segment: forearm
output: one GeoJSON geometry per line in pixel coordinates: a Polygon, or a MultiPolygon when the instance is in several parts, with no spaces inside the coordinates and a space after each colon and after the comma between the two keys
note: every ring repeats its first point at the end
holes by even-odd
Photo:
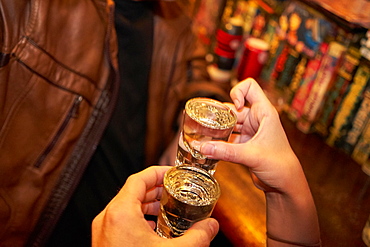
{"type": "Polygon", "coordinates": [[[291,185],[289,190],[283,193],[279,192],[266,192],[267,216],[267,229],[268,237],[267,242],[268,246],[317,246],[320,241],[320,234],[317,213],[313,199],[307,183],[303,175],[300,176],[303,176],[298,184],[291,185]],[[290,245],[273,239],[285,240],[296,243],[301,243],[301,245],[290,245]]]}

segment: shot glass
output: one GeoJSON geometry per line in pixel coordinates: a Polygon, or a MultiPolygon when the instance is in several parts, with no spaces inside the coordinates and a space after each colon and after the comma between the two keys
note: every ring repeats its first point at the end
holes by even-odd
{"type": "Polygon", "coordinates": [[[156,231],[159,236],[166,238],[174,238],[182,235],[196,222],[209,217],[211,215],[215,205],[220,195],[220,188],[218,183],[212,175],[200,168],[192,166],[175,166],[167,171],[164,178],[164,187],[160,204],[161,204],[157,222],[157,227],[156,231]]]}
{"type": "Polygon", "coordinates": [[[182,133],[179,138],[179,142],[176,160],[176,165],[181,165],[185,164],[189,165],[198,166],[206,170],[212,174],[214,173],[218,160],[210,159],[200,153],[200,147],[203,142],[214,140],[219,140],[228,141],[237,120],[236,115],[229,107],[221,102],[212,99],[199,97],[191,99],[186,103],[184,113],[182,133]]]}

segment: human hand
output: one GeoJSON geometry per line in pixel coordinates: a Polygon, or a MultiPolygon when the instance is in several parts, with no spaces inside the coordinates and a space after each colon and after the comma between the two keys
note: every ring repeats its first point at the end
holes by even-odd
{"type": "Polygon", "coordinates": [[[320,233],[317,214],[313,199],[306,179],[301,166],[289,143],[280,121],[278,112],[265,95],[263,91],[254,79],[249,78],[241,82],[232,89],[231,94],[238,120],[234,131],[241,133],[232,139],[233,143],[215,142],[204,143],[201,147],[201,152],[211,158],[239,163],[249,167],[255,185],[265,191],[266,199],[267,230],[268,234],[267,246],[287,246],[287,242],[302,246],[320,246],[320,233]],[[249,101],[250,107],[244,107],[245,101],[249,101]]]}
{"type": "Polygon", "coordinates": [[[196,223],[182,236],[174,239],[165,239],[158,236],[154,230],[155,226],[155,222],[151,221],[147,221],[144,217],[145,214],[152,215],[158,215],[160,204],[158,200],[162,194],[162,185],[164,174],[171,167],[159,166],[153,166],[129,177],[120,191],[107,206],[94,220],[92,224],[92,246],[97,246],[101,247],[108,246],[179,246],[209,246],[210,242],[218,232],[219,225],[215,219],[209,218],[196,223]]]}
{"type": "Polygon", "coordinates": [[[204,143],[201,147],[201,152],[210,158],[238,163],[249,166],[255,185],[265,191],[287,191],[298,173],[301,180],[303,175],[299,161],[291,148],[280,121],[278,112],[270,102],[261,88],[255,80],[248,78],[237,85],[232,89],[230,95],[235,105],[229,105],[235,110],[238,119],[234,131],[240,133],[237,135],[233,135],[231,139],[233,143],[221,142],[212,142],[204,143]],[[244,107],[245,101],[249,102],[250,107],[244,107]]]}

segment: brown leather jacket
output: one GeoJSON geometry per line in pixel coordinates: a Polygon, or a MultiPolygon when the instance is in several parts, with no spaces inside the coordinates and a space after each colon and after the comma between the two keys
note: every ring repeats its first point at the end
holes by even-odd
{"type": "Polygon", "coordinates": [[[67,202],[70,195],[92,154],[107,123],[114,104],[117,81],[116,39],[113,24],[113,2],[109,0],[51,0],[47,1],[37,0],[22,0],[12,1],[0,0],[0,246],[22,246],[29,239],[28,244],[37,246],[52,227],[67,202]]]}

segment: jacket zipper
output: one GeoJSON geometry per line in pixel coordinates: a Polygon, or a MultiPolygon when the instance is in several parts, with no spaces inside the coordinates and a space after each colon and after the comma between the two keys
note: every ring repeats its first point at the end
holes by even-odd
{"type": "Polygon", "coordinates": [[[65,118],[57,132],[52,140],[34,164],[34,167],[39,168],[41,167],[41,165],[48,155],[53,149],[62,134],[68,125],[68,124],[72,118],[77,118],[79,113],[79,107],[83,99],[82,95],[77,95],[70,109],[69,109],[67,117],[65,118]]]}

